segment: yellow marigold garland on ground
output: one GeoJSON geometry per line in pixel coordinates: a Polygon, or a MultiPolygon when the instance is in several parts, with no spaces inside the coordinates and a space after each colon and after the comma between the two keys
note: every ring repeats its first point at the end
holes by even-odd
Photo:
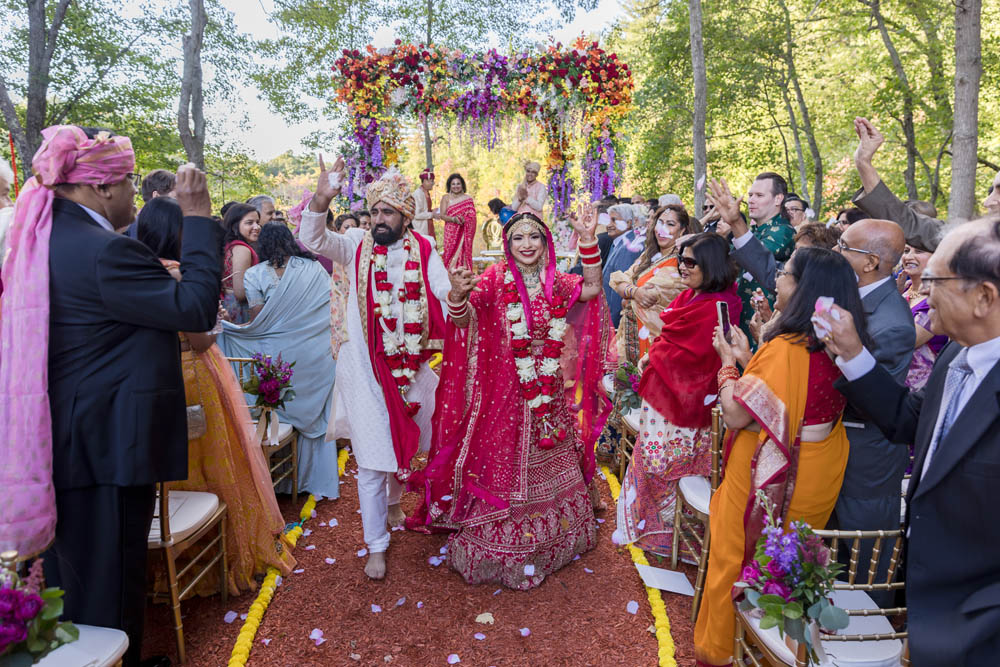
{"type": "MultiPolygon", "coordinates": [[[[270,567],[261,586],[257,597],[249,608],[246,619],[239,633],[228,663],[228,667],[244,667],[248,661],[254,639],[264,614],[272,599],[276,590],[279,572],[276,568],[270,567]]],[[[311,517],[316,505],[316,499],[311,493],[300,511],[300,521],[285,533],[285,538],[294,547],[303,532],[303,524],[311,517]]],[[[349,456],[348,450],[344,448],[338,452],[338,464],[339,474],[343,476],[349,456]]]]}
{"type": "MultiPolygon", "coordinates": [[[[670,631],[670,623],[660,590],[646,586],[646,590],[654,620],[654,624],[658,645],[658,657],[660,667],[676,667],[675,648],[670,631]]],[[[617,502],[621,489],[618,479],[606,466],[602,466],[601,470],[607,480],[613,499],[617,502]]],[[[628,545],[633,561],[642,565],[649,565],[643,551],[632,545],[628,545]]]]}

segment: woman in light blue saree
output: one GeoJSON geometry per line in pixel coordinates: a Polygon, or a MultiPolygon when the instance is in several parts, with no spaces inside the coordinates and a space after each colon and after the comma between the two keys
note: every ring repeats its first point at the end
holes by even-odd
{"type": "MultiPolygon", "coordinates": [[[[247,271],[244,280],[251,318],[250,322],[239,326],[224,321],[224,331],[216,341],[227,357],[247,357],[260,353],[295,363],[292,380],[295,397],[276,412],[281,422],[291,424],[298,432],[298,491],[310,492],[317,497],[339,498],[339,484],[336,442],[326,442],[328,416],[330,411],[336,364],[331,354],[330,323],[330,276],[310,253],[299,248],[287,227],[279,223],[269,223],[262,229],[258,242],[261,262],[247,271]]],[[[284,482],[277,488],[278,492],[290,492],[290,484],[284,482]]]]}

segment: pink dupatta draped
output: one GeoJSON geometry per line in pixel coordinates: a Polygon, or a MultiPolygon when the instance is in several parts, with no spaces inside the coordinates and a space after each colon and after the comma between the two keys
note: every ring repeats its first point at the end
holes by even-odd
{"type": "MultiPolygon", "coordinates": [[[[421,504],[407,522],[407,528],[428,532],[484,523],[509,517],[512,506],[525,499],[528,454],[533,438],[540,438],[522,393],[511,347],[511,339],[502,292],[509,259],[489,267],[470,298],[471,318],[465,330],[448,321],[441,380],[438,388],[433,436],[428,466],[411,477],[411,487],[422,492],[421,504]]],[[[600,388],[601,378],[615,367],[614,337],[606,304],[601,295],[587,302],[580,302],[581,277],[555,271],[554,251],[549,234],[548,245],[550,260],[546,268],[545,290],[532,301],[549,303],[555,293],[570,303],[569,326],[561,359],[565,402],[553,409],[553,420],[576,441],[583,478],[588,484],[595,472],[594,446],[612,406],[600,388]]],[[[521,293],[526,319],[531,319],[531,308],[517,268],[512,272],[521,293]]]]}
{"type": "Polygon", "coordinates": [[[32,162],[33,177],[26,183],[16,202],[13,222],[8,235],[10,254],[2,269],[3,294],[0,309],[0,418],[6,444],[0,451],[0,484],[5,498],[0,504],[0,550],[16,550],[23,559],[44,551],[54,538],[56,518],[55,495],[52,479],[52,426],[48,393],[49,291],[49,241],[52,223],[53,185],[64,183],[87,184],[109,184],[119,182],[134,168],[135,160],[130,140],[103,132],[91,141],[79,126],[52,126],[42,131],[43,142],[32,162]]]}
{"type": "Polygon", "coordinates": [[[446,267],[452,267],[452,262],[456,261],[456,266],[472,269],[473,246],[475,235],[477,218],[475,204],[471,198],[467,198],[457,203],[449,205],[445,215],[460,217],[464,223],[445,223],[442,258],[446,267]]]}

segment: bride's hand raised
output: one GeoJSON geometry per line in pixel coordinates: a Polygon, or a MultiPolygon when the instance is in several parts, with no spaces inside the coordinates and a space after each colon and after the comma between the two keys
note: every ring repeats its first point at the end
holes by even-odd
{"type": "Polygon", "coordinates": [[[580,242],[587,243],[591,243],[595,240],[598,217],[597,210],[593,203],[588,202],[578,206],[576,216],[570,216],[570,223],[577,234],[580,242]]]}

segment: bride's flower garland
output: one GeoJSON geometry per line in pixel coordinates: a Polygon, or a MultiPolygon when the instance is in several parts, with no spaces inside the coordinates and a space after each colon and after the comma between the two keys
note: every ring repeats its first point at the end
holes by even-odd
{"type": "Polygon", "coordinates": [[[566,318],[567,307],[563,298],[553,294],[550,311],[548,334],[543,346],[541,360],[536,362],[532,355],[531,345],[532,339],[527,325],[524,310],[511,268],[507,267],[505,275],[503,297],[506,307],[506,316],[510,324],[512,350],[523,396],[532,412],[542,420],[545,435],[539,440],[539,446],[543,449],[553,448],[556,439],[561,440],[566,437],[565,429],[552,430],[548,420],[554,398],[561,394],[562,388],[558,382],[558,374],[564,337],[568,327],[566,318]]]}
{"type": "Polygon", "coordinates": [[[388,246],[375,245],[373,260],[375,314],[380,324],[385,355],[398,389],[411,416],[419,410],[420,403],[406,401],[406,396],[422,360],[421,342],[423,334],[423,321],[421,303],[421,280],[418,248],[407,237],[403,242],[407,255],[403,277],[404,283],[397,296],[402,308],[402,337],[397,332],[397,318],[382,316],[391,313],[393,284],[388,280],[387,265],[388,246]]]}

